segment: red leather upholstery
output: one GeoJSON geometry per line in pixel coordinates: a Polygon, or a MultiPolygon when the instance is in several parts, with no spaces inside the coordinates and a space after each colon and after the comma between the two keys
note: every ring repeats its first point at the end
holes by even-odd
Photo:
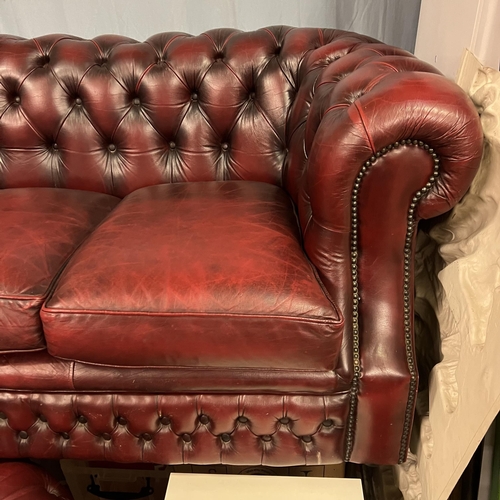
{"type": "Polygon", "coordinates": [[[46,391],[61,392],[73,391],[77,393],[94,392],[169,393],[178,392],[195,394],[204,393],[259,394],[279,393],[302,394],[320,394],[340,392],[349,390],[349,383],[340,379],[335,371],[325,371],[290,369],[209,368],[197,367],[112,367],[102,366],[54,358],[44,351],[32,353],[20,353],[0,355],[0,388],[18,391],[42,392],[46,391]]]}
{"type": "Polygon", "coordinates": [[[33,465],[19,462],[7,462],[5,463],[0,463],[0,499],[3,500],[72,500],[73,498],[68,490],[51,477],[41,469],[33,465]]]}
{"type": "Polygon", "coordinates": [[[0,411],[0,450],[11,456],[73,456],[132,460],[286,464],[346,460],[373,463],[393,463],[406,458],[418,380],[413,341],[413,250],[418,221],[446,212],[463,195],[478,167],[482,149],[481,131],[477,114],[462,90],[410,54],[360,35],[337,30],[272,27],[249,33],[221,29],[194,37],[180,33],[161,33],[142,43],[115,35],[86,40],[64,35],[50,35],[32,40],[0,36],[0,188],[59,187],[128,196],[115,213],[134,218],[134,232],[111,234],[118,225],[114,214],[96,233],[70,266],[45,314],[48,336],[56,322],[60,345],[52,334],[51,353],[100,362],[138,364],[130,367],[92,366],[74,360],[57,361],[45,352],[4,354],[0,411]],[[225,212],[213,198],[193,212],[194,200],[177,196],[175,204],[184,208],[176,214],[172,198],[157,200],[162,209],[146,220],[142,211],[124,214],[141,187],[198,180],[197,187],[161,187],[160,191],[213,193],[207,181],[253,181],[269,184],[265,210],[278,214],[275,222],[257,217],[263,242],[281,241],[278,249],[271,243],[253,254],[249,266],[242,253],[225,249],[221,236],[240,243],[258,233],[249,221],[258,213],[254,205],[242,202],[245,218],[235,210],[225,212]],[[145,317],[142,298],[161,306],[239,308],[256,316],[261,311],[323,314],[341,328],[327,343],[322,329],[283,329],[282,317],[257,326],[254,319],[236,330],[234,319],[221,326],[225,347],[205,317],[194,340],[194,322],[174,346],[167,345],[164,330],[151,334],[157,316],[145,317]],[[209,263],[203,247],[196,255],[186,238],[186,251],[170,244],[183,238],[164,222],[170,217],[208,238],[207,251],[217,246],[222,267],[232,276],[199,266],[209,263]],[[156,243],[145,248],[149,263],[129,262],[132,269],[159,269],[137,288],[133,274],[118,275],[115,264],[126,261],[111,239],[129,249],[139,235],[156,243]],[[284,441],[257,438],[276,425],[274,405],[284,408],[292,401],[296,408],[293,432],[286,431],[284,441]],[[196,408],[206,399],[216,401],[210,422],[225,421],[220,431],[207,434],[202,426],[194,449],[189,438],[200,415],[196,408]],[[238,442],[235,424],[242,402],[264,415],[262,428],[253,428],[238,442]],[[335,432],[323,436],[315,409],[335,404],[335,432]],[[164,359],[167,348],[176,348],[176,360],[188,361],[192,366],[141,367],[144,359],[164,359]],[[112,324],[110,316],[123,318],[121,307],[133,304],[149,326],[135,327],[136,320],[112,324]],[[158,426],[159,406],[184,422],[173,434],[158,426]],[[178,259],[175,285],[163,289],[167,260],[163,248],[178,259]],[[48,313],[65,302],[89,314],[48,313]],[[75,406],[89,403],[88,430],[79,420],[75,406]],[[294,202],[294,214],[283,215],[284,199],[283,188],[294,202]],[[157,342],[142,352],[137,343],[139,335],[157,342]],[[106,323],[101,336],[93,312],[99,308],[106,323]],[[236,294],[204,278],[218,275],[236,294]],[[210,223],[228,221],[225,231],[210,231],[210,223]],[[286,276],[280,290],[270,287],[271,278],[286,276]],[[163,438],[157,448],[141,434],[163,438]],[[127,411],[125,430],[114,421],[127,411]],[[310,260],[321,281],[305,271],[310,260]],[[110,287],[109,277],[127,288],[110,287]],[[327,294],[339,315],[324,301],[327,294]],[[50,417],[50,427],[39,415],[50,417]],[[101,233],[106,245],[97,245],[101,233]]]}
{"type": "Polygon", "coordinates": [[[118,202],[117,198],[101,194],[80,191],[43,188],[0,189],[0,217],[1,221],[0,244],[0,351],[37,350],[46,348],[39,313],[52,283],[72,253],[118,202]]]}
{"type": "Polygon", "coordinates": [[[324,292],[300,246],[299,230],[291,201],[284,191],[272,185],[252,182],[229,181],[204,183],[180,183],[143,188],[128,196],[105,222],[97,229],[71,261],[44,307],[42,318],[49,351],[52,355],[87,362],[127,366],[169,366],[246,367],[333,370],[340,347],[342,320],[324,292]]]}
{"type": "Polygon", "coordinates": [[[232,395],[214,394],[198,395],[176,394],[165,395],[111,394],[0,394],[0,457],[14,455],[50,459],[67,458],[132,462],[211,464],[258,465],[283,466],[301,464],[309,465],[335,463],[342,461],[349,393],[331,395],[232,395]]]}

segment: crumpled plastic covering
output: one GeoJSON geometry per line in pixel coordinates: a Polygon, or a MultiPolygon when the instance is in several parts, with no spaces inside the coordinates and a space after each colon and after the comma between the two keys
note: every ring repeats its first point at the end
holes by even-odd
{"type": "Polygon", "coordinates": [[[422,387],[418,407],[420,431],[407,463],[397,469],[399,484],[405,499],[440,500],[448,497],[496,414],[500,411],[500,136],[500,72],[490,68],[482,68],[478,73],[469,94],[480,112],[485,138],[485,145],[481,167],[468,193],[454,209],[445,221],[433,227],[429,236],[421,235],[416,265],[416,310],[420,318],[416,323],[419,349],[422,387]]]}

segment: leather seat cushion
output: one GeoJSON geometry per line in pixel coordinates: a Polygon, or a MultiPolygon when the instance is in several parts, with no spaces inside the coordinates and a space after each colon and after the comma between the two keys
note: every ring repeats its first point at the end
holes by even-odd
{"type": "Polygon", "coordinates": [[[123,366],[256,367],[319,369],[333,369],[340,349],[342,322],[336,309],[326,295],[302,249],[293,203],[283,190],[270,184],[245,181],[208,182],[167,184],[143,188],[127,196],[108,219],[99,227],[72,258],[42,311],[42,316],[49,352],[54,356],[86,362],[123,366]]]}
{"type": "Polygon", "coordinates": [[[120,202],[118,198],[104,194],[73,190],[50,188],[17,188],[0,190],[0,332],[0,352],[22,351],[43,349],[45,346],[39,312],[53,282],[71,254],[112,209],[120,202]]]}

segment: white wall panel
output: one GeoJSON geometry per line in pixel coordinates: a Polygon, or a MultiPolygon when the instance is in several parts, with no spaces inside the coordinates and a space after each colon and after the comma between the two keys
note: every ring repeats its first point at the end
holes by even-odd
{"type": "Polygon", "coordinates": [[[174,0],[0,0],[0,32],[32,37],[55,32],[68,33],[88,38],[105,33],[120,33],[142,41],[154,33],[165,31],[183,31],[196,34],[212,28],[223,27],[233,27],[246,30],[277,24],[300,26],[332,27],[360,32],[399,46],[412,50],[414,45],[420,0],[174,0]]]}

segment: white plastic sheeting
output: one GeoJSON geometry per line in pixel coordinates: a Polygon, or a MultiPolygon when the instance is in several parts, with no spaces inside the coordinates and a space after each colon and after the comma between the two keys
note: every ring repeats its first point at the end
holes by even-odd
{"type": "Polygon", "coordinates": [[[209,29],[221,27],[232,27],[244,30],[250,30],[265,26],[280,24],[296,26],[332,27],[359,32],[412,51],[414,47],[420,6],[420,0],[118,0],[0,0],[0,32],[13,34],[25,37],[33,37],[48,33],[68,33],[88,38],[105,33],[119,33],[142,41],[154,33],[165,31],[181,31],[197,34],[209,29]]]}

